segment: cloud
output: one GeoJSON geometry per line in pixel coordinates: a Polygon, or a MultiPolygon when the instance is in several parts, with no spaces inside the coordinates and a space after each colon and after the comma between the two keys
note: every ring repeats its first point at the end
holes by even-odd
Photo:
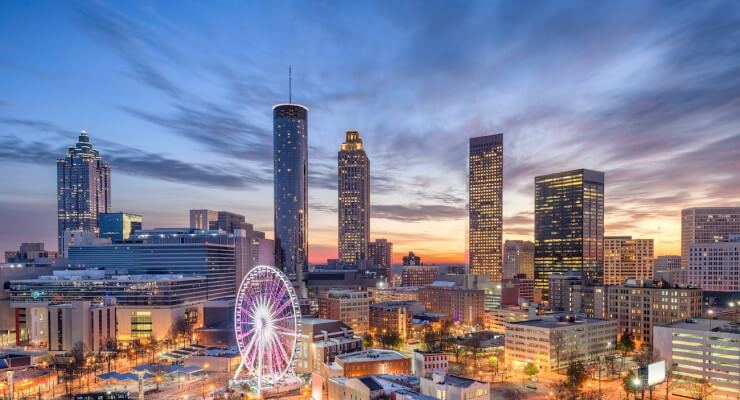
{"type": "Polygon", "coordinates": [[[463,207],[455,207],[444,205],[373,205],[371,214],[372,218],[388,219],[403,222],[434,221],[464,218],[468,215],[466,211],[463,207]]]}

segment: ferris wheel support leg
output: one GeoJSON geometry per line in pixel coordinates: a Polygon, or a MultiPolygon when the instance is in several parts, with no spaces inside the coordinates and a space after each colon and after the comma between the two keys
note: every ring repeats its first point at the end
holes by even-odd
{"type": "Polygon", "coordinates": [[[244,359],[243,357],[240,361],[239,365],[237,368],[233,378],[234,381],[237,381],[242,371],[243,365],[244,367],[244,359]]]}

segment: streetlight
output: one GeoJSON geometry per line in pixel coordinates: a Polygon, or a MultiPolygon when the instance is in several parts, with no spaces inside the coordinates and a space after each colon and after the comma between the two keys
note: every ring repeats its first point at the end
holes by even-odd
{"type": "Polygon", "coordinates": [[[712,326],[712,320],[714,312],[712,309],[711,309],[706,312],[709,314],[709,326],[711,332],[712,326]]]}

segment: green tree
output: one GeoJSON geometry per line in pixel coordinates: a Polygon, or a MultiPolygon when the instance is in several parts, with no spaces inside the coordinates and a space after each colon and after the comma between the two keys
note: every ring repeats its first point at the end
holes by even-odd
{"type": "Polygon", "coordinates": [[[579,390],[587,379],[586,369],[582,362],[578,361],[569,364],[566,372],[567,378],[567,384],[572,387],[575,391],[579,390]]]}
{"type": "Polygon", "coordinates": [[[622,368],[624,368],[625,357],[626,357],[628,353],[632,352],[635,348],[635,344],[631,333],[626,329],[619,340],[617,344],[617,348],[622,354],[622,368]]]}
{"type": "Polygon", "coordinates": [[[374,340],[372,334],[366,331],[363,335],[363,346],[365,349],[372,348],[374,344],[374,340]]]}
{"type": "MultiPolygon", "coordinates": [[[[531,380],[539,373],[539,369],[536,365],[531,362],[528,362],[524,367],[522,373],[523,371],[523,377],[526,376],[531,380]]],[[[523,387],[525,383],[523,378],[523,387]]]]}

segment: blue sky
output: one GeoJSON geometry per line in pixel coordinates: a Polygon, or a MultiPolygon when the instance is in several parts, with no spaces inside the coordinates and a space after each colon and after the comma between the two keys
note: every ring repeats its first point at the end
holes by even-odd
{"type": "Polygon", "coordinates": [[[532,238],[533,176],[574,168],[591,168],[606,171],[607,233],[659,238],[658,251],[665,254],[678,252],[681,207],[740,204],[740,4],[731,1],[693,2],[448,2],[444,1],[404,2],[75,2],[0,2],[0,169],[4,190],[0,191],[0,249],[11,250],[23,241],[43,241],[55,248],[55,160],[84,128],[113,167],[113,209],[141,213],[146,227],[186,225],[188,208],[210,208],[242,212],[262,230],[272,230],[271,105],[287,99],[287,65],[294,66],[294,100],[309,106],[310,182],[309,242],[312,262],[336,254],[336,154],[345,130],[360,130],[372,163],[372,236],[392,239],[397,253],[413,250],[430,260],[462,262],[465,249],[466,147],[468,137],[503,131],[505,139],[505,238],[532,238]]]}

